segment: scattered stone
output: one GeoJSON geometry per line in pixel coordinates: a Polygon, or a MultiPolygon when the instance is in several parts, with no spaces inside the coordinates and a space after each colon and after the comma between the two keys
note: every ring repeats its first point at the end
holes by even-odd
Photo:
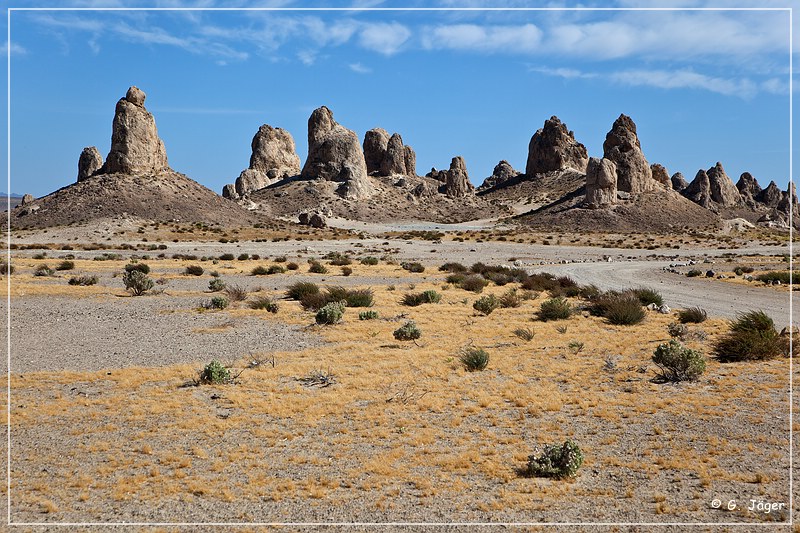
{"type": "Polygon", "coordinates": [[[537,174],[571,168],[582,173],[586,171],[588,160],[587,150],[584,145],[576,141],[573,132],[568,130],[558,117],[554,116],[546,120],[543,127],[535,132],[530,141],[526,169],[526,175],[531,176],[537,174]]]}
{"type": "Polygon", "coordinates": [[[326,218],[322,215],[318,213],[315,213],[310,216],[308,224],[315,228],[322,228],[327,227],[327,222],[326,218]]]}
{"type": "Polygon", "coordinates": [[[457,156],[452,159],[450,167],[446,174],[444,186],[440,187],[440,192],[450,197],[463,197],[474,193],[474,187],[469,180],[464,159],[460,156],[457,156]]]}
{"type": "Polygon", "coordinates": [[[685,179],[681,172],[677,172],[671,176],[671,181],[672,187],[674,191],[680,192],[684,190],[689,184],[685,179]]]}
{"type": "Polygon", "coordinates": [[[77,181],[79,182],[97,173],[103,167],[103,160],[101,155],[97,148],[93,146],[83,148],[79,157],[77,181]]]}
{"type": "Polygon", "coordinates": [[[415,197],[420,198],[431,197],[437,194],[438,192],[436,188],[427,182],[422,182],[417,185],[410,193],[415,197]]]}
{"type": "Polygon", "coordinates": [[[657,309],[660,314],[670,314],[671,310],[666,304],[659,306],[658,309],[657,309]]]}
{"type": "Polygon", "coordinates": [[[657,183],[652,179],[652,171],[642,151],[635,124],[631,118],[622,113],[615,122],[607,135],[603,145],[604,157],[614,162],[617,168],[617,188],[625,192],[636,193],[654,189],[657,183]]]}
{"type": "Polygon", "coordinates": [[[600,159],[593,157],[589,159],[586,171],[586,187],[585,204],[591,209],[596,209],[609,206],[617,202],[617,170],[614,162],[606,158],[600,159]]]}
{"type": "Polygon", "coordinates": [[[709,278],[713,278],[716,274],[716,272],[712,270],[708,270],[706,273],[706,277],[709,278]]]}
{"type": "Polygon", "coordinates": [[[655,163],[650,166],[653,179],[667,188],[672,188],[672,184],[671,179],[666,168],[662,164],[655,163]]]}

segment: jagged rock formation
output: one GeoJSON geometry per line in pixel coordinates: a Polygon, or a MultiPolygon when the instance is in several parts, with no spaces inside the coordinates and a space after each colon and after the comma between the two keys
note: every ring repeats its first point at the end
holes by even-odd
{"type": "Polygon", "coordinates": [[[662,185],[667,188],[671,188],[672,184],[671,179],[666,168],[662,165],[657,163],[651,164],[651,173],[654,180],[662,185]]]}
{"type": "Polygon", "coordinates": [[[671,185],[674,191],[680,192],[684,190],[689,184],[686,180],[681,172],[677,172],[671,176],[671,185]]]}
{"type": "Polygon", "coordinates": [[[432,167],[430,172],[425,175],[425,177],[431,178],[444,183],[447,181],[447,170],[438,170],[434,167],[432,167]]]}
{"type": "Polygon", "coordinates": [[[469,180],[464,159],[460,156],[457,156],[452,159],[449,170],[445,174],[444,184],[440,187],[439,191],[449,197],[456,198],[467,196],[474,193],[474,187],[469,180]]]}
{"type": "Polygon", "coordinates": [[[227,184],[223,189],[223,197],[231,199],[239,199],[287,177],[295,176],[300,173],[300,159],[296,152],[293,138],[289,132],[281,128],[275,128],[264,123],[259,129],[251,141],[251,154],[249,167],[241,172],[232,188],[227,184]]]}
{"type": "Polygon", "coordinates": [[[692,201],[705,208],[711,208],[711,189],[709,177],[705,171],[701,169],[696,175],[693,181],[685,188],[681,192],[682,195],[692,201]]]}
{"type": "Polygon", "coordinates": [[[375,128],[366,132],[363,144],[364,154],[368,174],[375,176],[382,176],[399,175],[416,176],[416,155],[412,147],[403,144],[401,134],[395,133],[390,136],[387,131],[381,128],[375,128]]]}
{"type": "Polygon", "coordinates": [[[240,198],[239,194],[236,191],[235,184],[226,184],[223,188],[222,192],[222,196],[227,199],[236,200],[240,198]]]}
{"type": "Polygon", "coordinates": [[[741,197],[736,187],[730,178],[725,172],[720,162],[717,162],[715,166],[706,171],[709,181],[711,200],[715,202],[722,207],[731,207],[742,204],[741,197]]]}
{"type": "Polygon", "coordinates": [[[617,175],[616,164],[612,161],[606,158],[600,159],[593,157],[589,159],[586,172],[586,196],[585,200],[586,206],[592,209],[596,209],[609,206],[617,202],[617,175]]]}
{"type": "Polygon", "coordinates": [[[117,102],[112,128],[111,148],[105,163],[99,173],[108,174],[116,173],[127,174],[155,174],[170,170],[163,141],[159,138],[154,118],[144,107],[145,93],[133,85],[128,90],[126,96],[117,102]]]}
{"type": "Polygon", "coordinates": [[[386,152],[381,163],[380,173],[387,176],[397,174],[406,175],[405,160],[405,151],[402,138],[398,133],[393,133],[387,144],[386,152]]]}
{"type": "Polygon", "coordinates": [[[652,178],[652,171],[642,151],[635,124],[631,118],[622,113],[615,122],[607,135],[603,145],[604,157],[615,162],[618,176],[617,186],[619,190],[631,193],[638,193],[656,188],[656,183],[652,178]]]}
{"type": "Polygon", "coordinates": [[[494,168],[491,176],[487,177],[482,184],[479,189],[484,190],[503,184],[522,174],[513,168],[509,162],[505,160],[501,160],[494,168]]]}
{"type": "Polygon", "coordinates": [[[32,204],[35,200],[35,198],[30,194],[24,194],[21,199],[19,206],[23,207],[32,204]]]}
{"type": "Polygon", "coordinates": [[[756,201],[761,203],[770,208],[776,208],[783,197],[783,193],[774,181],[771,181],[768,186],[759,193],[756,197],[756,201]]]}
{"type": "Polygon", "coordinates": [[[740,178],[736,184],[736,187],[744,204],[752,209],[756,207],[756,199],[762,190],[756,179],[748,172],[745,172],[741,174],[740,178]]]}
{"type": "Polygon", "coordinates": [[[796,227],[799,221],[800,210],[798,207],[798,199],[795,186],[793,182],[790,182],[786,191],[782,193],[782,197],[776,208],[776,209],[788,225],[791,217],[792,222],[796,227]]]}
{"type": "Polygon", "coordinates": [[[387,131],[381,128],[375,128],[366,132],[363,144],[363,148],[366,166],[368,174],[376,173],[380,171],[382,163],[386,153],[389,140],[389,135],[387,131]]]}
{"type": "Polygon", "coordinates": [[[103,167],[103,160],[101,155],[97,148],[93,146],[89,147],[85,147],[80,154],[78,162],[78,169],[77,182],[81,181],[97,173],[103,167]]]}
{"type": "Polygon", "coordinates": [[[302,178],[341,182],[339,194],[348,199],[358,200],[367,198],[375,191],[368,178],[364,155],[362,148],[355,133],[334,121],[332,112],[324,106],[314,110],[308,121],[308,156],[301,173],[302,178]]]}
{"type": "Polygon", "coordinates": [[[404,158],[406,173],[407,176],[417,177],[416,168],[416,154],[412,147],[408,145],[404,145],[404,158]]]}
{"type": "Polygon", "coordinates": [[[588,155],[585,146],[574,139],[574,132],[568,130],[558,117],[554,116],[545,121],[543,128],[536,131],[530,140],[526,168],[526,175],[531,176],[537,174],[571,168],[585,173],[588,162],[588,155]]]}

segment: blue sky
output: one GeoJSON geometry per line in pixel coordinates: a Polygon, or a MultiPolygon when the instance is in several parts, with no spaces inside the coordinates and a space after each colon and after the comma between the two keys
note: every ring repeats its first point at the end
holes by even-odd
{"type": "MultiPolygon", "coordinates": [[[[81,148],[94,144],[105,157],[109,148],[114,105],[131,84],[147,92],[146,107],[153,112],[172,167],[218,192],[248,166],[251,138],[262,123],[287,129],[294,137],[302,161],[307,153],[307,119],[313,109],[326,104],[340,123],[362,136],[374,126],[398,133],[417,151],[418,173],[448,166],[452,156],[463,155],[472,181],[479,185],[501,158],[524,172],[529,137],[553,114],[560,117],[594,156],[601,156],[604,137],[620,112],[635,120],[647,160],[664,164],[670,173],[682,171],[687,179],[721,161],[734,181],[747,170],[765,186],[772,179],[785,188],[789,175],[789,13],[785,11],[566,11],[456,11],[450,7],[483,7],[483,2],[421,2],[417,4],[449,8],[441,11],[13,11],[11,17],[11,191],[39,196],[74,182],[81,148]]],[[[309,2],[122,1],[12,2],[10,7],[304,7],[309,2]]],[[[492,2],[494,7],[571,6],[572,3],[492,2]]],[[[712,7],[720,4],[706,1],[662,2],[660,7],[712,7]]],[[[581,3],[585,7],[632,7],[635,1],[581,3]]],[[[349,6],[386,8],[398,5],[377,0],[349,6]]],[[[782,7],[786,4],[761,1],[759,7],[782,7]]]]}

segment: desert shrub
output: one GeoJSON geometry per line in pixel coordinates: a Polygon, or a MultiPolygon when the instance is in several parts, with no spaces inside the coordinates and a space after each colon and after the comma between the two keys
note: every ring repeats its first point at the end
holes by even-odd
{"type": "Polygon", "coordinates": [[[273,298],[267,297],[262,296],[255,299],[248,304],[251,309],[258,310],[265,310],[271,313],[277,313],[279,309],[279,305],[273,298]]]}
{"type": "Polygon", "coordinates": [[[59,263],[55,268],[55,270],[60,271],[71,270],[75,268],[75,264],[73,261],[65,260],[59,263]]]}
{"type": "Polygon", "coordinates": [[[289,262],[286,266],[287,270],[294,271],[294,270],[298,270],[299,266],[297,263],[293,262],[289,262]]]}
{"type": "Polygon", "coordinates": [[[515,336],[527,342],[532,341],[535,336],[535,332],[529,328],[518,328],[513,331],[515,336]]]}
{"type": "MultiPolygon", "coordinates": [[[[285,256],[278,256],[273,260],[277,263],[283,263],[287,262],[287,257],[285,256]]],[[[256,258],[255,255],[254,258],[256,258]]]]}
{"type": "Polygon", "coordinates": [[[231,378],[230,370],[217,360],[213,360],[204,367],[200,374],[200,382],[208,384],[220,384],[228,382],[231,378]]]}
{"type": "Polygon", "coordinates": [[[315,319],[317,324],[324,324],[331,325],[337,323],[342,319],[346,305],[346,301],[341,301],[337,302],[331,302],[322,307],[316,314],[315,319]]]}
{"type": "Polygon", "coordinates": [[[84,276],[75,277],[71,277],[68,281],[68,285],[89,286],[97,284],[99,280],[97,276],[88,276],[84,275],[84,276]]]}
{"type": "Polygon", "coordinates": [[[210,280],[209,285],[209,290],[212,292],[216,292],[226,289],[226,284],[221,278],[215,277],[214,279],[210,280]]]}
{"type": "Polygon", "coordinates": [[[130,263],[126,264],[124,268],[126,272],[138,271],[144,274],[150,274],[150,268],[147,264],[143,263],[130,263]]]}
{"type": "Polygon", "coordinates": [[[743,273],[749,274],[754,272],[754,268],[750,266],[742,266],[744,267],[740,267],[743,273]]]}
{"type": "Polygon", "coordinates": [[[538,318],[543,321],[568,319],[572,314],[572,309],[568,301],[562,297],[558,297],[549,299],[543,302],[538,313],[538,318]]]}
{"type": "Polygon", "coordinates": [[[585,299],[590,300],[594,299],[600,296],[602,292],[600,290],[596,285],[590,284],[591,285],[581,286],[579,292],[579,296],[585,299]]]}
{"type": "Polygon", "coordinates": [[[498,286],[503,286],[513,281],[513,278],[508,274],[504,272],[489,271],[483,274],[484,278],[494,283],[498,286]]]}
{"type": "Polygon", "coordinates": [[[580,341],[572,341],[568,343],[568,347],[573,353],[577,354],[583,350],[585,346],[585,343],[580,341]]]}
{"type": "Polygon", "coordinates": [[[309,272],[314,273],[320,274],[324,274],[328,273],[328,269],[318,261],[311,261],[310,263],[309,272]]]}
{"type": "Polygon", "coordinates": [[[241,261],[248,260],[250,259],[250,255],[246,253],[241,253],[237,258],[237,260],[241,261]]]}
{"type": "Polygon", "coordinates": [[[317,284],[310,282],[296,282],[287,289],[286,295],[289,299],[296,300],[300,300],[305,294],[315,294],[321,292],[317,284]]]}
{"type": "Polygon", "coordinates": [[[558,286],[553,275],[546,273],[536,273],[529,276],[521,282],[523,289],[537,291],[549,291],[558,286]]]}
{"type": "Polygon", "coordinates": [[[498,300],[501,308],[515,308],[521,306],[522,300],[515,288],[512,288],[504,293],[498,300]]]}
{"type": "Polygon", "coordinates": [[[757,275],[755,279],[762,282],[769,283],[779,282],[782,284],[789,284],[791,280],[794,285],[800,283],[800,274],[796,273],[791,273],[788,271],[770,271],[757,275]]]}
{"type": "Polygon", "coordinates": [[[640,323],[645,317],[646,314],[641,304],[640,300],[631,294],[623,294],[615,298],[612,298],[608,303],[603,316],[612,324],[619,325],[632,325],[640,323]]]}
{"type": "Polygon", "coordinates": [[[131,270],[124,273],[122,277],[122,280],[126,290],[130,291],[133,296],[139,296],[143,294],[154,287],[154,283],[153,280],[140,270],[131,270]]]}
{"type": "Polygon", "coordinates": [[[342,255],[338,255],[330,260],[330,264],[334,266],[346,266],[352,264],[352,260],[348,256],[342,255]]]}
{"type": "Polygon", "coordinates": [[[481,348],[475,347],[468,347],[462,349],[458,358],[467,371],[479,371],[483,370],[488,366],[489,360],[489,354],[481,348]]]}
{"type": "Polygon", "coordinates": [[[54,274],[54,270],[46,264],[41,264],[36,267],[34,271],[34,276],[38,276],[40,277],[47,276],[51,276],[54,274]]]}
{"type": "Polygon", "coordinates": [[[455,285],[460,286],[466,277],[466,275],[462,273],[454,273],[446,276],[446,282],[455,285]]]}
{"type": "Polygon", "coordinates": [[[224,290],[225,293],[231,301],[243,301],[247,299],[249,293],[247,289],[237,285],[233,285],[231,286],[227,286],[224,290]]]}
{"type": "Polygon", "coordinates": [[[417,262],[402,262],[401,267],[405,270],[414,273],[420,273],[424,272],[425,268],[421,263],[417,262]]]}
{"type": "Polygon", "coordinates": [[[361,259],[360,262],[362,265],[373,266],[377,265],[379,261],[376,257],[369,256],[361,259]]]}
{"type": "Polygon", "coordinates": [[[677,341],[672,339],[667,343],[660,344],[655,350],[652,359],[661,371],[659,378],[666,382],[670,382],[691,381],[695,380],[704,372],[706,364],[705,359],[698,351],[687,348],[677,341]]]}
{"type": "Polygon", "coordinates": [[[493,295],[488,295],[480,298],[473,303],[473,308],[482,314],[487,316],[500,306],[500,303],[497,297],[493,295]]]}
{"type": "Polygon", "coordinates": [[[327,293],[317,292],[319,293],[305,293],[299,300],[302,307],[307,310],[317,311],[329,303],[331,303],[327,293]]]}
{"type": "Polygon", "coordinates": [[[673,322],[667,326],[667,330],[670,337],[685,340],[688,338],[689,333],[689,329],[686,325],[678,323],[673,322]]]}
{"type": "Polygon", "coordinates": [[[235,258],[234,254],[230,253],[224,253],[226,254],[222,254],[217,258],[220,260],[227,261],[234,260],[235,258]]]}
{"type": "Polygon", "coordinates": [[[227,297],[221,296],[213,296],[210,300],[206,300],[201,303],[201,307],[205,309],[224,309],[228,307],[230,302],[227,297]]]}
{"type": "Polygon", "coordinates": [[[707,318],[707,312],[703,309],[699,307],[690,307],[692,308],[683,309],[678,312],[678,317],[679,321],[683,324],[688,323],[700,323],[704,322],[707,318]]]}
{"type": "Polygon", "coordinates": [[[481,293],[486,286],[490,283],[480,275],[469,275],[464,278],[459,284],[462,289],[476,293],[481,293]]]}
{"type": "Polygon", "coordinates": [[[343,266],[345,267],[341,267],[341,269],[342,275],[346,277],[351,275],[353,271],[351,267],[343,266]]]}
{"type": "Polygon", "coordinates": [[[704,273],[700,270],[696,269],[690,269],[686,274],[687,277],[697,277],[702,275],[704,273]]]}
{"type": "Polygon", "coordinates": [[[374,292],[370,289],[357,289],[355,290],[348,290],[345,295],[345,299],[347,307],[371,307],[374,303],[374,292]]]}
{"type": "Polygon", "coordinates": [[[438,270],[444,272],[457,273],[466,272],[467,268],[463,264],[455,262],[449,262],[440,266],[438,270]]]}
{"type": "Polygon", "coordinates": [[[733,269],[734,274],[738,276],[740,276],[744,273],[742,268],[741,267],[737,267],[733,269]]]}
{"type": "Polygon", "coordinates": [[[414,321],[408,321],[402,326],[393,332],[393,335],[396,340],[404,341],[420,339],[421,335],[421,331],[415,323],[414,321]]]}
{"type": "Polygon", "coordinates": [[[45,259],[47,257],[47,253],[45,252],[41,252],[43,253],[34,254],[32,257],[32,259],[39,260],[45,259]]]}
{"type": "Polygon", "coordinates": [[[721,362],[730,362],[750,360],[765,360],[774,358],[786,352],[788,345],[787,339],[780,336],[776,330],[772,319],[762,311],[750,311],[739,315],[731,322],[729,332],[717,340],[714,346],[714,353],[721,362]]]}
{"type": "Polygon", "coordinates": [[[433,290],[427,290],[421,293],[408,293],[404,295],[401,301],[402,305],[411,306],[417,306],[428,303],[439,303],[441,300],[441,295],[433,290]]]}
{"type": "Polygon", "coordinates": [[[258,266],[254,267],[251,271],[251,275],[255,276],[258,275],[267,275],[269,270],[265,267],[261,265],[258,266]]]}
{"type": "Polygon", "coordinates": [[[7,262],[0,262],[0,274],[5,275],[13,274],[16,271],[15,266],[12,265],[7,262]]]}
{"type": "Polygon", "coordinates": [[[367,310],[369,311],[363,311],[359,313],[359,320],[373,320],[379,318],[379,314],[377,311],[371,310],[367,310]]]}
{"type": "Polygon", "coordinates": [[[583,455],[578,445],[569,439],[560,445],[545,445],[540,454],[529,455],[526,472],[528,476],[543,477],[549,477],[558,479],[570,477],[574,477],[583,462],[583,455]]]}
{"type": "Polygon", "coordinates": [[[652,304],[659,306],[663,306],[663,298],[659,292],[651,288],[641,287],[643,288],[632,289],[631,291],[639,300],[642,306],[646,306],[652,304]]]}
{"type": "Polygon", "coordinates": [[[202,267],[198,265],[190,265],[185,268],[184,274],[187,275],[200,276],[202,275],[204,271],[203,267],[202,267]]]}
{"type": "Polygon", "coordinates": [[[286,270],[283,266],[275,264],[269,266],[266,271],[267,276],[268,275],[279,274],[285,273],[287,271],[286,270]]]}

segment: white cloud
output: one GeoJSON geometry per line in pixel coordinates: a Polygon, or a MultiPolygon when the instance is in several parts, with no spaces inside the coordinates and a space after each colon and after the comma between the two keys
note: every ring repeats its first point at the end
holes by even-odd
{"type": "MultiPolygon", "coordinates": [[[[12,42],[10,46],[10,51],[12,55],[23,55],[27,53],[27,50],[21,46],[17,44],[12,42]]],[[[5,43],[0,44],[0,56],[7,56],[9,52],[9,46],[7,42],[3,42],[5,43]]]]}
{"type": "Polygon", "coordinates": [[[556,77],[559,77],[567,79],[584,78],[594,78],[598,76],[596,73],[588,73],[576,69],[560,67],[559,68],[541,67],[529,67],[529,71],[556,77]]]}
{"type": "Polygon", "coordinates": [[[316,60],[316,52],[308,50],[304,50],[297,53],[297,57],[304,65],[309,66],[313,65],[316,60]]]}
{"type": "Polygon", "coordinates": [[[359,33],[359,44],[363,47],[380,53],[388,56],[397,53],[402,46],[411,36],[411,31],[405,26],[401,24],[392,22],[394,23],[376,23],[364,25],[359,33]]]}
{"type": "Polygon", "coordinates": [[[729,96],[736,96],[747,99],[753,97],[757,91],[757,85],[749,78],[731,79],[710,76],[687,70],[670,71],[662,70],[646,70],[642,69],[616,72],[609,75],[610,80],[623,84],[634,86],[648,86],[666,89],[688,88],[693,89],[701,89],[729,96]]]}
{"type": "Polygon", "coordinates": [[[348,65],[349,69],[353,71],[354,72],[361,74],[367,74],[372,72],[372,69],[369,68],[360,63],[353,63],[348,65]]]}
{"type": "Polygon", "coordinates": [[[518,26],[503,26],[499,25],[485,26],[474,24],[453,24],[433,27],[424,32],[423,47],[430,49],[444,49],[473,50],[485,52],[533,52],[539,50],[542,35],[542,31],[532,23],[518,26]]]}

